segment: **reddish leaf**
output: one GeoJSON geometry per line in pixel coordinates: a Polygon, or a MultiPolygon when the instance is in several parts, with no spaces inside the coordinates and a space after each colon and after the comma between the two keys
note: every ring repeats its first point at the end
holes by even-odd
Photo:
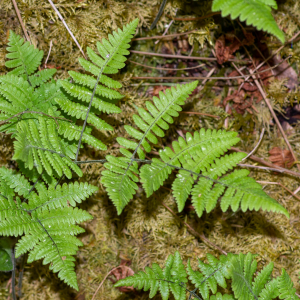
{"type": "MultiPolygon", "coordinates": [[[[121,262],[119,266],[117,267],[112,271],[111,270],[111,274],[115,276],[115,279],[111,278],[108,278],[114,283],[129,276],[130,276],[134,275],[134,271],[129,267],[131,265],[131,261],[129,260],[127,260],[121,259],[121,262]]],[[[118,287],[118,289],[122,292],[126,293],[130,292],[135,291],[134,287],[132,286],[128,287],[118,287]]]]}
{"type": "Polygon", "coordinates": [[[292,154],[289,150],[278,148],[280,147],[273,147],[269,152],[270,155],[269,160],[275,164],[276,165],[285,168],[291,168],[293,164],[294,160],[292,154]]]}

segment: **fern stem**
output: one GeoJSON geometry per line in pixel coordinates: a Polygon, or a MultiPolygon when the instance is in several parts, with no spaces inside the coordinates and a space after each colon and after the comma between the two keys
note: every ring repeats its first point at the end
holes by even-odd
{"type": "Polygon", "coordinates": [[[162,14],[167,1],[168,0],[163,0],[160,7],[157,15],[155,19],[150,28],[150,30],[153,30],[160,18],[162,14]]]}
{"type": "Polygon", "coordinates": [[[15,277],[16,267],[15,254],[15,250],[16,249],[12,248],[12,262],[13,266],[11,282],[12,292],[12,296],[13,300],[16,300],[15,285],[15,277]]]}

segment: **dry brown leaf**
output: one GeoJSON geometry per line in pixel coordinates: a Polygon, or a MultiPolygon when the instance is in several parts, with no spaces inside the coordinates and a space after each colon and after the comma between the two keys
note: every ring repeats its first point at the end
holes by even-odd
{"type": "Polygon", "coordinates": [[[278,148],[280,147],[273,147],[269,152],[270,155],[269,160],[276,165],[280,167],[287,168],[289,168],[288,169],[292,167],[294,160],[292,154],[289,150],[278,148]]]}
{"type": "MultiPolygon", "coordinates": [[[[121,262],[119,266],[112,271],[111,270],[111,274],[115,276],[116,279],[110,278],[109,279],[114,283],[115,283],[121,279],[123,279],[129,276],[130,276],[134,275],[134,271],[129,267],[131,265],[131,261],[129,260],[127,260],[121,259],[121,262]]],[[[130,292],[135,291],[135,288],[132,286],[127,287],[123,286],[125,287],[118,287],[118,289],[122,292],[126,293],[130,292]]]]}

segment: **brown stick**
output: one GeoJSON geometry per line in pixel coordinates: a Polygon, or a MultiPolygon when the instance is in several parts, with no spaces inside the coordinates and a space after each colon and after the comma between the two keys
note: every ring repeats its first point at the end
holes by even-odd
{"type": "Polygon", "coordinates": [[[273,182],[261,181],[257,181],[258,183],[263,184],[271,184],[278,185],[280,186],[288,192],[293,196],[299,200],[300,200],[300,197],[295,194],[290,190],[280,183],[278,182],[273,182]]]}
{"type": "Polygon", "coordinates": [[[202,67],[203,66],[205,66],[205,64],[201,64],[194,67],[180,68],[170,68],[158,67],[154,67],[142,64],[128,59],[129,62],[143,67],[148,68],[160,70],[173,71],[190,70],[202,67]]]}
{"type": "MultiPolygon", "coordinates": [[[[291,170],[286,169],[275,165],[260,158],[254,155],[251,155],[249,158],[254,161],[258,162],[271,168],[277,169],[279,173],[285,173],[295,177],[300,178],[300,173],[295,172],[291,170]]],[[[231,147],[230,150],[238,152],[245,152],[237,148],[233,147],[231,147]]]]}
{"type": "Polygon", "coordinates": [[[17,16],[21,25],[22,29],[27,40],[28,41],[30,42],[30,40],[29,36],[27,32],[21,16],[16,2],[15,0],[12,0],[14,7],[16,11],[17,16]]]}
{"type": "Polygon", "coordinates": [[[212,117],[215,118],[221,118],[218,116],[205,113],[195,112],[186,111],[182,111],[178,113],[188,114],[201,115],[212,117]]]}
{"type": "MultiPolygon", "coordinates": [[[[267,105],[278,127],[289,149],[291,153],[294,160],[296,161],[298,160],[291,146],[283,129],[272,107],[269,100],[266,96],[265,92],[263,91],[262,87],[258,81],[255,77],[253,77],[254,81],[257,86],[267,105]]],[[[249,71],[252,76],[253,72],[250,68],[249,70],[249,71]]],[[[300,166],[298,163],[297,165],[299,172],[300,170],[300,166]]]]}
{"type": "Polygon", "coordinates": [[[165,15],[169,18],[176,21],[197,21],[205,19],[211,17],[215,15],[219,15],[222,13],[220,12],[215,12],[211,13],[207,15],[199,17],[173,17],[169,15],[165,15]]]}
{"type": "MultiPolygon", "coordinates": [[[[218,59],[211,57],[205,57],[191,56],[177,55],[167,54],[163,54],[148,52],[132,50],[129,51],[132,53],[138,54],[142,55],[155,56],[159,57],[183,59],[196,60],[217,61],[216,60],[218,59]]],[[[241,62],[245,63],[247,60],[229,59],[229,61],[240,62],[241,62]]]]}

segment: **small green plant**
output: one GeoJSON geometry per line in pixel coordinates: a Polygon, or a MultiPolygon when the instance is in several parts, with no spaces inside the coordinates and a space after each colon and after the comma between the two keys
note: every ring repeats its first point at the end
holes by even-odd
{"type": "Polygon", "coordinates": [[[282,269],[282,275],[272,279],[273,263],[267,264],[259,273],[257,270],[257,261],[253,258],[256,256],[249,253],[246,255],[242,254],[236,255],[230,253],[226,256],[222,255],[217,259],[212,254],[207,254],[207,264],[198,259],[198,266],[200,271],[194,271],[191,266],[189,259],[186,265],[184,265],[178,251],[173,255],[169,255],[163,269],[157,264],[153,262],[152,267],[146,267],[144,272],[140,271],[132,276],[120,280],[114,285],[115,287],[128,286],[132,286],[138,289],[150,290],[150,298],[154,297],[157,293],[161,294],[163,300],[168,300],[171,292],[176,300],[185,300],[187,292],[190,298],[209,300],[232,300],[236,299],[243,300],[270,300],[275,298],[293,300],[297,300],[296,291],[290,278],[284,269],[282,269]],[[220,293],[220,288],[230,290],[233,294],[220,293]],[[187,285],[190,280],[191,285],[187,285]],[[189,288],[192,284],[193,288],[189,288]]]}

